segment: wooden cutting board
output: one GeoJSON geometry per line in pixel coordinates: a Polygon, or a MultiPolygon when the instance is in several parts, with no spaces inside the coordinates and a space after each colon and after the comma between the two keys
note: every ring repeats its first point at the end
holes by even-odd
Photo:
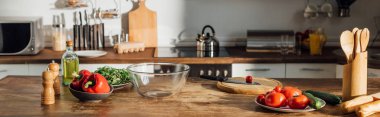
{"type": "MultiPolygon", "coordinates": [[[[253,85],[239,84],[222,82],[218,82],[217,84],[217,88],[223,91],[230,93],[238,94],[255,95],[264,94],[269,91],[273,90],[276,86],[282,86],[281,82],[278,81],[273,79],[265,78],[254,78],[253,81],[258,83],[261,85],[253,85]]],[[[233,77],[232,80],[236,80],[240,81],[245,82],[245,78],[241,77],[233,77]]]]}
{"type": "Polygon", "coordinates": [[[157,21],[156,12],[148,9],[145,4],[145,0],[139,0],[139,4],[138,8],[128,13],[129,35],[129,42],[144,42],[146,47],[157,47],[157,21]]]}

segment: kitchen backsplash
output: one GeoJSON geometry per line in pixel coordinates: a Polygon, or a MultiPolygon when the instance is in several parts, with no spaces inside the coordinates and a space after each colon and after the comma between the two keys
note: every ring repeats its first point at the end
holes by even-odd
{"type": "MultiPolygon", "coordinates": [[[[147,0],[147,6],[151,9],[157,12],[158,34],[158,45],[162,47],[164,46],[187,45],[195,45],[196,34],[201,32],[201,28],[207,24],[212,25],[215,29],[216,33],[216,37],[220,40],[222,45],[234,45],[238,42],[242,42],[246,37],[246,29],[291,29],[297,31],[301,31],[311,27],[323,27],[328,37],[328,42],[337,42],[341,32],[346,29],[351,29],[356,26],[361,27],[368,27],[372,33],[372,37],[375,35],[376,29],[374,21],[374,16],[380,16],[380,5],[378,0],[357,0],[351,7],[351,17],[345,18],[341,18],[335,16],[331,18],[321,17],[314,19],[305,19],[303,16],[303,11],[306,5],[307,0],[147,0]]],[[[72,9],[55,7],[63,0],[0,0],[0,16],[43,16],[45,26],[52,24],[53,15],[57,14],[64,13],[66,17],[66,27],[71,28],[73,24],[73,11],[91,10],[91,4],[86,8],[72,9]]],[[[129,0],[116,0],[120,5],[122,16],[119,18],[108,20],[104,20],[105,24],[106,35],[121,33],[122,27],[126,30],[126,14],[132,7],[132,2],[129,0]]],[[[116,8],[115,4],[112,0],[96,0],[98,3],[93,5],[106,9],[116,8]]],[[[325,0],[308,0],[312,2],[320,4],[325,0]]],[[[333,4],[336,13],[336,4],[335,0],[327,0],[333,4]]]]}

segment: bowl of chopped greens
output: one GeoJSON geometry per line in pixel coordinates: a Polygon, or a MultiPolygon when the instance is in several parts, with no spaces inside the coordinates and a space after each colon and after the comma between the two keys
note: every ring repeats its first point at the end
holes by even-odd
{"type": "Polygon", "coordinates": [[[95,73],[98,73],[104,76],[107,80],[110,85],[114,87],[115,90],[124,88],[125,87],[129,85],[131,81],[130,72],[126,69],[121,69],[115,68],[108,66],[103,66],[105,67],[101,67],[96,70],[95,73]]]}

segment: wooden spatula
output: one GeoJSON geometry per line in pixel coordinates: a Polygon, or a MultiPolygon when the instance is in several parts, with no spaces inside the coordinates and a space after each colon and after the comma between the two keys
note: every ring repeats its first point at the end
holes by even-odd
{"type": "Polygon", "coordinates": [[[352,61],[352,57],[354,45],[354,37],[353,33],[347,30],[343,32],[342,33],[340,37],[340,43],[343,50],[346,56],[347,62],[348,63],[350,63],[352,61]]]}
{"type": "Polygon", "coordinates": [[[361,34],[362,30],[360,29],[358,30],[354,33],[354,46],[353,59],[356,57],[356,53],[360,53],[361,52],[360,41],[361,34]]]}
{"type": "Polygon", "coordinates": [[[361,52],[365,52],[367,48],[369,41],[369,32],[368,28],[364,28],[361,34],[360,43],[361,48],[361,52]]]}
{"type": "Polygon", "coordinates": [[[139,0],[139,4],[138,8],[128,13],[129,23],[129,41],[132,42],[142,42],[144,43],[146,47],[157,47],[157,21],[156,12],[151,10],[147,8],[145,4],[145,0],[139,0]]]}

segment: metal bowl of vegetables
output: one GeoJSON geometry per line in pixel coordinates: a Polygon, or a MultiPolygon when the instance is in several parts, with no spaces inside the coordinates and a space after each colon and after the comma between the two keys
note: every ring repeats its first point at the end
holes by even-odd
{"type": "Polygon", "coordinates": [[[133,84],[139,94],[145,97],[156,98],[166,97],[171,96],[177,93],[184,87],[190,68],[189,66],[184,64],[168,63],[140,63],[142,64],[138,64],[132,65],[127,68],[130,72],[133,80],[133,84]]]}
{"type": "Polygon", "coordinates": [[[95,73],[98,73],[104,76],[107,80],[110,85],[116,90],[122,89],[130,85],[131,80],[130,76],[130,72],[126,69],[121,69],[115,68],[108,66],[103,66],[105,67],[101,67],[96,70],[95,73]]]}

